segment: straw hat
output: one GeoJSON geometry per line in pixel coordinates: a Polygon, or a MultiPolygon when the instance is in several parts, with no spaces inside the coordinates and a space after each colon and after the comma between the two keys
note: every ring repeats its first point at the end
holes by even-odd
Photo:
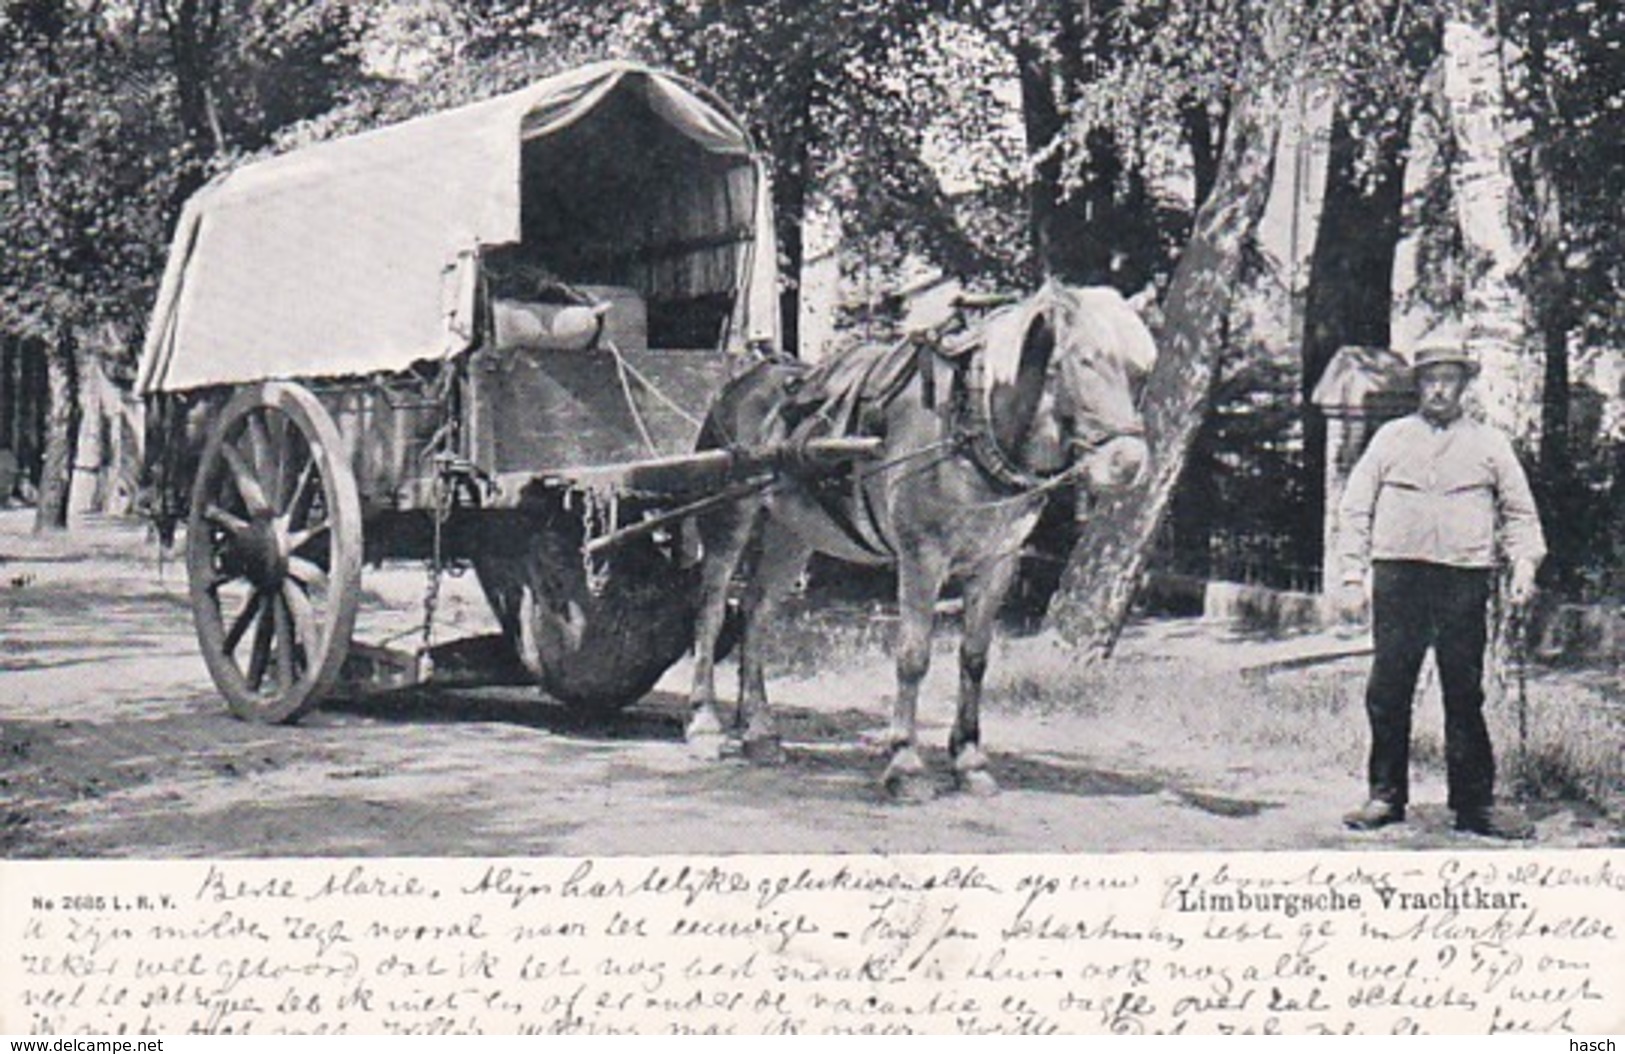
{"type": "Polygon", "coordinates": [[[1460,365],[1465,368],[1469,376],[1476,376],[1480,368],[1477,359],[1466,349],[1464,340],[1458,331],[1453,329],[1433,330],[1421,340],[1413,351],[1411,367],[1414,374],[1428,367],[1447,363],[1460,365]]]}

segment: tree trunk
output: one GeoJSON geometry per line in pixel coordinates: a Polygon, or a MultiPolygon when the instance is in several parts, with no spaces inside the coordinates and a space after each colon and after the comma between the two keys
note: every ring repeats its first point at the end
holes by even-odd
{"type": "Polygon", "coordinates": [[[1084,526],[1048,618],[1066,641],[1077,646],[1075,662],[1088,663],[1109,655],[1119,635],[1154,536],[1205,413],[1242,264],[1243,248],[1254,235],[1267,201],[1282,110],[1280,93],[1271,86],[1245,93],[1231,111],[1221,166],[1212,194],[1197,215],[1192,240],[1182,256],[1167,295],[1158,362],[1148,382],[1143,407],[1154,461],[1148,486],[1102,504],[1084,526]]]}
{"type": "MultiPolygon", "coordinates": [[[[1461,3],[1462,16],[1445,22],[1443,91],[1454,152],[1451,191],[1465,255],[1464,318],[1468,347],[1481,364],[1475,393],[1485,420],[1510,435],[1528,463],[1539,454],[1543,373],[1534,345],[1530,303],[1514,277],[1529,249],[1513,217],[1518,200],[1511,169],[1510,138],[1506,126],[1507,102],[1494,0],[1461,3]]],[[[1523,734],[1528,718],[1520,670],[1527,657],[1527,633],[1514,624],[1505,597],[1505,577],[1494,608],[1488,664],[1489,696],[1499,707],[1515,707],[1519,737],[1507,767],[1514,787],[1526,776],[1523,734]]]]}
{"type": "Polygon", "coordinates": [[[807,205],[801,187],[794,187],[779,195],[775,207],[777,216],[795,216],[795,222],[779,221],[777,239],[782,258],[779,304],[781,350],[795,358],[801,356],[800,339],[801,300],[803,286],[805,259],[803,228],[807,205]]]}
{"type": "MultiPolygon", "coordinates": [[[[1169,510],[1166,537],[1173,556],[1174,572],[1205,579],[1213,573],[1212,540],[1220,512],[1220,500],[1214,460],[1212,420],[1208,420],[1193,439],[1182,476],[1176,483],[1169,510]]],[[[1209,198],[1216,182],[1223,148],[1224,113],[1216,117],[1203,101],[1192,99],[1182,110],[1182,127],[1191,152],[1193,187],[1193,211],[1200,209],[1209,198]]]]}
{"type": "MultiPolygon", "coordinates": [[[[1573,185],[1554,172],[1551,155],[1537,146],[1530,154],[1525,172],[1534,221],[1531,227],[1532,242],[1524,286],[1544,363],[1540,428],[1539,478],[1536,482],[1536,499],[1547,513],[1548,543],[1547,580],[1565,594],[1579,584],[1578,573],[1590,557],[1587,544],[1595,537],[1587,521],[1585,486],[1577,477],[1571,411],[1572,392],[1568,335],[1579,321],[1574,306],[1574,294],[1566,264],[1565,185],[1573,185]]],[[[1523,76],[1526,83],[1543,85],[1554,75],[1548,26],[1544,19],[1533,19],[1526,29],[1523,76]]],[[[1536,104],[1527,108],[1535,144],[1552,143],[1560,138],[1552,125],[1557,114],[1536,104]]]]}
{"type": "Polygon", "coordinates": [[[1505,431],[1530,452],[1539,442],[1542,369],[1532,349],[1529,305],[1514,276],[1527,251],[1514,220],[1516,194],[1512,177],[1505,115],[1507,103],[1499,45],[1491,13],[1475,20],[1452,19],[1445,24],[1443,90],[1455,152],[1451,189],[1466,256],[1464,319],[1469,349],[1476,354],[1482,368],[1476,391],[1486,420],[1505,431]]]}
{"type": "Polygon", "coordinates": [[[1192,100],[1182,109],[1182,125],[1191,150],[1194,207],[1199,209],[1209,197],[1216,181],[1223,149],[1223,130],[1225,123],[1223,113],[1216,119],[1203,100],[1192,100]]]}
{"type": "Polygon", "coordinates": [[[812,71],[807,71],[796,95],[794,109],[787,117],[782,139],[774,153],[778,158],[773,180],[776,233],[781,259],[780,328],[783,350],[794,357],[801,355],[800,336],[801,300],[805,261],[804,227],[809,207],[809,189],[812,185],[813,145],[815,137],[816,101],[812,71]]]}
{"type": "Polygon", "coordinates": [[[61,334],[47,351],[47,368],[49,403],[45,445],[34,528],[35,533],[66,529],[68,522],[69,489],[79,417],[77,364],[72,342],[61,334]]]}
{"type": "Polygon", "coordinates": [[[1040,271],[1072,284],[1106,284],[1110,275],[1110,248],[1098,235],[1098,229],[1086,222],[1091,207],[1090,196],[1081,189],[1068,196],[1064,183],[1066,150],[1064,144],[1067,122],[1052,70],[1038,46],[1027,46],[1017,54],[1026,150],[1033,167],[1029,190],[1029,227],[1031,240],[1040,271]]]}
{"type": "MultiPolygon", "coordinates": [[[[1301,353],[1305,492],[1310,500],[1295,538],[1294,562],[1302,567],[1321,567],[1326,509],[1326,421],[1310,402],[1310,396],[1336,351],[1347,345],[1390,346],[1394,263],[1402,228],[1405,139],[1403,132],[1385,136],[1379,146],[1375,172],[1369,177],[1360,172],[1361,135],[1381,126],[1382,100],[1351,99],[1339,106],[1331,128],[1327,161],[1327,184],[1310,261],[1301,353]]],[[[1397,122],[1402,129],[1409,121],[1403,114],[1397,122]]]]}
{"type": "Polygon", "coordinates": [[[1026,149],[1033,168],[1029,190],[1029,227],[1034,253],[1042,273],[1076,285],[1110,285],[1129,295],[1144,287],[1157,267],[1155,227],[1148,222],[1150,199],[1143,177],[1128,168],[1120,143],[1109,128],[1095,126],[1084,131],[1084,156],[1080,159],[1067,145],[1078,119],[1072,108],[1106,62],[1106,26],[1118,9],[1117,0],[1095,0],[1091,3],[1055,3],[1041,6],[1044,14],[1030,30],[1033,35],[1015,48],[1026,149]]]}

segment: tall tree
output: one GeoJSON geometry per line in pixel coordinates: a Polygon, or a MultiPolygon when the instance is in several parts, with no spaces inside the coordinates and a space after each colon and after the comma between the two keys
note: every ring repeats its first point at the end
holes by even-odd
{"type": "Polygon", "coordinates": [[[1521,280],[1531,306],[1544,364],[1538,482],[1552,548],[1547,577],[1565,591],[1606,589],[1607,578],[1625,579],[1617,569],[1625,566],[1625,393],[1615,393],[1614,405],[1571,421],[1575,396],[1596,399],[1600,394],[1585,387],[1584,367],[1599,348],[1618,347],[1625,336],[1625,211],[1618,188],[1625,183],[1625,74],[1625,7],[1582,0],[1564,5],[1536,0],[1501,0],[1499,27],[1517,60],[1508,64],[1507,89],[1513,113],[1527,128],[1513,169],[1534,212],[1527,226],[1532,245],[1521,280]]]}
{"type": "Polygon", "coordinates": [[[1443,95],[1452,144],[1451,189],[1464,256],[1462,309],[1469,347],[1479,360],[1482,372],[1477,388],[1485,416],[1530,451],[1537,448],[1542,369],[1531,340],[1531,308],[1515,273],[1527,251],[1513,176],[1508,107],[1496,3],[1492,0],[1464,0],[1444,25],[1443,95]]]}
{"type": "Polygon", "coordinates": [[[1327,149],[1327,181],[1310,262],[1301,357],[1305,492],[1310,497],[1298,533],[1296,562],[1305,567],[1320,566],[1325,512],[1326,425],[1308,399],[1334,354],[1345,345],[1390,346],[1395,256],[1402,234],[1405,175],[1411,120],[1427,71],[1439,53],[1438,22],[1408,2],[1389,2],[1382,16],[1402,39],[1391,54],[1387,48],[1341,70],[1327,149]]]}
{"type": "Polygon", "coordinates": [[[10,188],[0,193],[0,214],[8,249],[0,258],[0,330],[36,338],[46,360],[50,404],[36,530],[57,529],[66,525],[69,473],[72,467],[79,378],[75,335],[97,321],[123,313],[156,265],[154,247],[163,241],[160,221],[144,204],[163,181],[143,155],[154,148],[152,100],[101,5],[70,0],[27,0],[7,4],[0,15],[0,77],[6,104],[0,108],[0,166],[11,172],[10,188]]]}
{"type": "Polygon", "coordinates": [[[1103,504],[1085,526],[1050,610],[1049,619],[1065,639],[1076,645],[1075,661],[1086,663],[1111,654],[1160,523],[1207,408],[1246,247],[1255,235],[1271,182],[1286,84],[1271,67],[1288,53],[1286,42],[1295,29],[1278,13],[1268,25],[1255,24],[1255,50],[1245,70],[1241,91],[1230,107],[1225,148],[1212,192],[1196,217],[1195,232],[1180,259],[1164,303],[1165,320],[1159,335],[1159,358],[1146,387],[1143,404],[1153,457],[1152,477],[1144,489],[1103,504]]]}

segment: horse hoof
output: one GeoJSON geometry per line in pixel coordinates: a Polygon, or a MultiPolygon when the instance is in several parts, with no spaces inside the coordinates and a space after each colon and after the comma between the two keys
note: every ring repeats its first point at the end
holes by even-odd
{"type": "Polygon", "coordinates": [[[957,772],[956,779],[961,790],[975,797],[991,797],[998,794],[1000,788],[994,777],[983,768],[957,772]]]}
{"type": "Polygon", "coordinates": [[[708,762],[722,760],[726,754],[727,738],[719,731],[717,732],[690,732],[685,735],[685,744],[687,752],[695,760],[708,762]]]}
{"type": "Polygon", "coordinates": [[[698,760],[707,761],[718,761],[725,755],[726,739],[722,725],[713,708],[703,706],[696,709],[685,730],[684,737],[689,754],[698,760]]]}
{"type": "Polygon", "coordinates": [[[930,802],[936,798],[937,790],[934,782],[926,773],[904,772],[890,772],[884,779],[884,788],[888,797],[895,802],[915,804],[930,802]]]}
{"type": "Polygon", "coordinates": [[[919,775],[897,775],[887,779],[885,783],[886,792],[893,801],[910,804],[922,804],[934,800],[937,794],[934,782],[927,777],[919,775]]]}
{"type": "Polygon", "coordinates": [[[776,735],[765,735],[756,737],[748,737],[743,740],[742,751],[746,759],[755,764],[776,766],[785,762],[785,753],[780,738],[776,735]]]}
{"type": "Polygon", "coordinates": [[[883,775],[882,784],[886,793],[892,800],[902,802],[922,802],[932,800],[936,795],[936,788],[923,761],[916,750],[910,745],[904,744],[896,747],[883,775]]]}

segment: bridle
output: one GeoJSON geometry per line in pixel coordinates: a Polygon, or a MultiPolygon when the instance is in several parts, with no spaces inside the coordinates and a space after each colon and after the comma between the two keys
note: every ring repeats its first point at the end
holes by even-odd
{"type": "MultiPolygon", "coordinates": [[[[954,361],[956,368],[950,412],[950,440],[996,487],[1013,493],[1050,490],[1078,472],[1080,455],[1096,450],[1121,437],[1145,437],[1145,427],[1140,419],[1125,425],[1107,426],[1098,415],[1091,414],[1074,422],[1074,433],[1069,442],[1074,456],[1054,471],[1035,471],[1025,466],[1001,445],[993,428],[991,398],[993,385],[988,381],[985,361],[987,346],[984,341],[954,361]]],[[[1062,368],[1057,356],[1047,365],[1044,386],[1052,384],[1062,368]]],[[[1050,307],[1045,309],[1045,322],[1053,333],[1059,332],[1050,307]]]]}

